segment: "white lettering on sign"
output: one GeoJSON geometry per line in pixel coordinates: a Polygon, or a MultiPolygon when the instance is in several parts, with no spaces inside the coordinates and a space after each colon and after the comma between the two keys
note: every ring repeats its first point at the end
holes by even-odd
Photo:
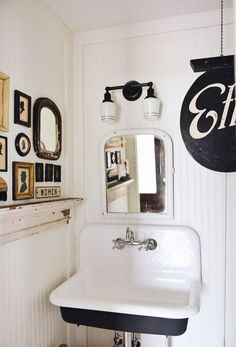
{"type": "MultiPolygon", "coordinates": [[[[220,94],[224,93],[226,89],[225,85],[219,83],[215,83],[205,87],[196,94],[191,101],[189,105],[189,111],[192,113],[197,114],[192,121],[190,125],[189,132],[192,138],[196,139],[200,139],[205,137],[212,131],[216,124],[218,119],[218,113],[214,110],[209,110],[208,112],[206,108],[201,110],[196,107],[198,97],[206,90],[212,88],[217,88],[220,90],[220,94]],[[198,123],[200,119],[205,113],[205,118],[212,117],[212,123],[210,127],[207,131],[203,132],[199,131],[198,127],[198,123]]],[[[228,114],[230,103],[236,99],[231,97],[235,88],[236,84],[232,84],[234,85],[228,86],[229,90],[225,101],[223,101],[224,107],[222,115],[220,124],[218,129],[224,129],[226,125],[225,125],[228,114]]],[[[234,106],[232,117],[229,126],[236,126],[236,111],[234,106]]]]}

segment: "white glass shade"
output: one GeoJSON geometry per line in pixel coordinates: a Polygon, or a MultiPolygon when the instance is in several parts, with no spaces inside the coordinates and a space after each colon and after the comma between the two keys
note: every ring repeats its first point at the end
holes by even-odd
{"type": "Polygon", "coordinates": [[[115,121],[116,105],[115,103],[109,101],[105,101],[100,104],[100,114],[101,120],[102,122],[111,123],[115,121]]]}
{"type": "Polygon", "coordinates": [[[149,120],[153,120],[157,119],[159,115],[160,105],[160,100],[154,97],[146,97],[143,102],[143,106],[144,118],[149,120]]]}

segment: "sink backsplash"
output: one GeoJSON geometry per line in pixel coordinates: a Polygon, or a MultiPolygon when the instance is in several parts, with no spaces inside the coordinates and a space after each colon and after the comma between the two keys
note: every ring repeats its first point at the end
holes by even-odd
{"type": "Polygon", "coordinates": [[[135,239],[143,241],[145,239],[151,238],[157,240],[157,249],[150,251],[140,250],[135,246],[128,246],[121,250],[116,249],[112,249],[113,245],[112,240],[119,238],[125,239],[125,234],[127,225],[103,224],[92,224],[86,226],[82,231],[80,237],[80,249],[79,253],[80,257],[79,261],[80,267],[79,271],[87,278],[95,275],[102,281],[123,281],[126,277],[131,283],[134,279],[136,283],[139,278],[143,281],[144,278],[148,279],[155,277],[159,280],[167,277],[171,273],[175,273],[176,280],[178,280],[178,275],[185,273],[197,278],[201,277],[201,266],[199,257],[200,251],[200,240],[196,231],[189,227],[183,226],[179,226],[133,225],[129,225],[134,233],[135,239]]]}

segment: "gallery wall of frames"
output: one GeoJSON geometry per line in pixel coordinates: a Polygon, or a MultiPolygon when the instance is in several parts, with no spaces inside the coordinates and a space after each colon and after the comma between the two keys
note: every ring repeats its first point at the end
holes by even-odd
{"type": "Polygon", "coordinates": [[[10,77],[4,73],[0,71],[0,202],[14,201],[32,199],[44,199],[61,197],[61,165],[56,161],[61,157],[62,141],[62,123],[60,111],[54,101],[45,97],[38,98],[33,100],[28,91],[15,90],[10,97],[10,77]],[[8,136],[11,130],[11,118],[13,123],[17,125],[16,129],[20,129],[15,136],[14,141],[9,141],[8,136]],[[10,160],[9,155],[9,151],[14,151],[17,156],[18,160],[10,160]],[[27,156],[34,150],[35,156],[30,155],[31,160],[27,160],[27,156]],[[12,185],[11,190],[13,195],[9,197],[9,186],[12,185]],[[9,117],[9,109],[13,112],[13,117],[9,117]],[[12,171],[10,175],[3,175],[12,171]],[[31,131],[25,131],[29,127],[31,131]],[[12,179],[7,178],[12,177],[12,179]]]}

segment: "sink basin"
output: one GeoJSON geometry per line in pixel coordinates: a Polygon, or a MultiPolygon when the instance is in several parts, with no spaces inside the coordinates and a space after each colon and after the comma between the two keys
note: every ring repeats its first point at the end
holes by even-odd
{"type": "Polygon", "coordinates": [[[137,246],[126,246],[123,250],[112,249],[112,240],[125,235],[126,225],[96,224],[88,225],[82,230],[80,240],[80,265],[79,272],[54,290],[50,296],[50,301],[61,308],[62,317],[67,322],[116,330],[169,335],[179,335],[185,332],[189,318],[199,312],[200,304],[201,271],[200,250],[200,243],[198,235],[193,229],[183,226],[171,226],[133,225],[131,229],[135,232],[135,238],[141,240],[152,238],[156,240],[158,245],[156,249],[148,251],[143,250],[139,251],[137,246]]]}

